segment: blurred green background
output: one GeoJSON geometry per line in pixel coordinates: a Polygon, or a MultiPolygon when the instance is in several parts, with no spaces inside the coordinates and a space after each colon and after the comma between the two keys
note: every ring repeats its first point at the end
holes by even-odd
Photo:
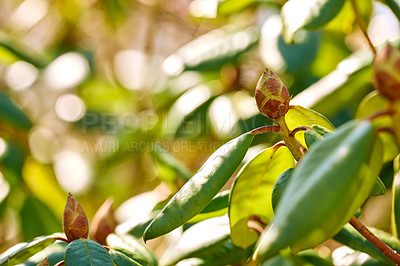
{"type": "MultiPolygon", "coordinates": [[[[283,40],[280,10],[286,0],[169,0],[67,0],[1,0],[0,7],[0,253],[16,243],[29,240],[37,236],[61,231],[61,218],[68,191],[78,199],[91,219],[98,208],[109,197],[114,197],[117,221],[141,220],[143,215],[150,213],[155,204],[177,190],[221,144],[242,133],[272,122],[258,113],[253,96],[257,81],[266,65],[281,77],[293,97],[292,104],[300,104],[324,114],[337,126],[354,117],[359,103],[371,90],[371,67],[372,55],[358,26],[348,0],[333,20],[317,30],[300,30],[294,36],[294,45],[283,40]]],[[[386,41],[396,41],[400,34],[398,20],[384,4],[369,0],[358,0],[358,4],[373,43],[378,46],[386,41]]],[[[277,135],[258,136],[248,156],[277,141],[277,135]]]]}

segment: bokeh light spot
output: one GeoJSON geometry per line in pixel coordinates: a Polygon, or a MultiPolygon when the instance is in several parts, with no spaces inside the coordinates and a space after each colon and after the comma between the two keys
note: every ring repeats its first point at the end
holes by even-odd
{"type": "Polygon", "coordinates": [[[68,122],[74,122],[82,118],[85,112],[85,105],[83,101],[78,96],[71,94],[65,94],[58,98],[57,103],[56,101],[55,109],[58,116],[62,119],[68,122]]]}

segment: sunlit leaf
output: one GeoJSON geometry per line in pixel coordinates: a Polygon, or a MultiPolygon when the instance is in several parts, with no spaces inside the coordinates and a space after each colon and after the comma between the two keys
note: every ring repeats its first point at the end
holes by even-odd
{"type": "MultiPolygon", "coordinates": [[[[285,120],[290,130],[292,130],[299,126],[303,126],[310,127],[314,125],[318,125],[332,131],[334,128],[330,121],[322,115],[315,111],[310,109],[305,108],[299,105],[291,107],[285,116],[285,120]]],[[[303,147],[307,147],[304,138],[304,132],[302,131],[297,133],[296,133],[295,137],[303,147]]]]}
{"type": "Polygon", "coordinates": [[[303,28],[308,29],[312,29],[320,27],[324,25],[337,15],[341,8],[342,8],[345,1],[343,0],[292,0],[287,2],[282,8],[281,13],[284,29],[284,34],[283,35],[286,42],[291,43],[294,35],[298,30],[303,28]]]}
{"type": "Polygon", "coordinates": [[[21,263],[25,261],[32,256],[38,252],[44,249],[48,246],[55,242],[55,236],[53,235],[47,236],[39,237],[32,241],[28,243],[22,243],[18,244],[2,254],[1,253],[0,265],[13,265],[21,263]]]}
{"type": "Polygon", "coordinates": [[[294,167],[294,160],[289,150],[285,147],[276,148],[272,147],[261,152],[248,162],[239,172],[232,187],[229,206],[229,213],[231,232],[231,237],[233,244],[243,248],[247,248],[258,240],[259,233],[248,226],[249,220],[253,219],[257,221],[258,218],[264,224],[268,224],[273,216],[271,197],[273,186],[278,177],[288,168],[294,167]]]}

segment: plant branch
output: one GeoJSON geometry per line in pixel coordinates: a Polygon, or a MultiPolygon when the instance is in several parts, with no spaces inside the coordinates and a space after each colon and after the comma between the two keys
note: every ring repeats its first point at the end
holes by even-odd
{"type": "Polygon", "coordinates": [[[367,31],[367,27],[358,8],[356,1],[357,0],[350,0],[350,2],[356,18],[356,21],[359,26],[369,45],[373,53],[376,54],[376,50],[371,40],[368,35],[367,31]]]}
{"type": "Polygon", "coordinates": [[[387,257],[395,263],[399,265],[400,263],[400,254],[399,254],[378,238],[364,225],[356,218],[354,216],[350,219],[349,223],[362,235],[372,244],[377,248],[387,257]]]}
{"type": "Polygon", "coordinates": [[[269,125],[267,126],[265,126],[257,128],[251,131],[250,132],[255,135],[267,132],[274,132],[278,133],[280,129],[280,127],[279,126],[269,125]]]}
{"type": "Polygon", "coordinates": [[[290,132],[289,135],[289,136],[294,137],[297,132],[301,131],[305,131],[309,129],[310,129],[310,127],[304,126],[299,126],[301,127],[297,127],[290,132]]]}
{"type": "Polygon", "coordinates": [[[292,154],[294,158],[298,161],[303,157],[303,154],[300,149],[296,139],[292,136],[290,135],[291,133],[285,121],[284,116],[279,118],[278,117],[275,121],[279,126],[279,133],[281,137],[292,154]]]}

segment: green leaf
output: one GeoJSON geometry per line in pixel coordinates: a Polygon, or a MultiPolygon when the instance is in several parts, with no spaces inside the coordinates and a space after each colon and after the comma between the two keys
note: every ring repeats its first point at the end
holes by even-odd
{"type": "Polygon", "coordinates": [[[252,133],[245,133],[222,146],[216,151],[211,156],[194,176],[181,188],[164,208],[156,217],[146,229],[143,237],[145,241],[149,239],[155,238],[171,231],[185,223],[205,208],[216,194],[217,194],[232,175],[244,157],[254,137],[252,133]]]}
{"type": "Polygon", "coordinates": [[[32,256],[44,249],[48,246],[55,242],[55,235],[39,237],[28,243],[22,243],[18,244],[2,254],[1,253],[0,265],[15,265],[24,262],[32,256]],[[17,246],[22,246],[16,250],[17,246]]]}
{"type": "Polygon", "coordinates": [[[288,168],[287,170],[282,173],[276,181],[273,187],[271,198],[272,207],[274,211],[275,212],[277,208],[278,204],[283,193],[287,186],[292,174],[293,174],[294,168],[288,168]]]}
{"type": "Polygon", "coordinates": [[[298,30],[303,28],[308,29],[314,29],[322,26],[329,22],[333,18],[337,15],[343,6],[345,2],[344,0],[291,0],[286,2],[284,6],[282,7],[281,14],[283,22],[283,35],[286,42],[289,43],[293,42],[294,35],[298,30]]]}
{"type": "Polygon", "coordinates": [[[156,258],[152,252],[145,246],[135,238],[129,235],[122,235],[110,234],[107,238],[107,244],[112,247],[116,250],[123,253],[132,259],[138,262],[143,261],[148,262],[150,265],[157,266],[158,262],[156,258]]]}
{"type": "Polygon", "coordinates": [[[78,265],[83,266],[91,266],[95,265],[110,266],[114,266],[114,263],[110,255],[104,247],[97,243],[93,241],[85,239],[78,239],[71,242],[67,247],[65,254],[65,266],[74,266],[78,265]]]}
{"type": "MultiPolygon", "coordinates": [[[[388,110],[389,102],[376,91],[371,91],[362,101],[357,109],[356,118],[367,118],[375,114],[388,110]]],[[[386,162],[392,161],[399,153],[396,141],[393,135],[387,132],[380,132],[379,136],[383,142],[384,146],[384,154],[383,161],[386,162]]],[[[392,128],[393,124],[393,120],[391,116],[381,116],[373,119],[372,122],[376,128],[392,128]]]]}
{"type": "Polygon", "coordinates": [[[244,165],[238,174],[231,189],[231,194],[229,202],[229,213],[231,232],[231,239],[234,245],[244,248],[248,247],[257,241],[259,234],[253,229],[249,228],[248,222],[256,217],[264,224],[268,224],[273,216],[273,212],[271,200],[271,196],[274,183],[285,170],[294,166],[294,160],[289,150],[285,147],[272,147],[262,151],[244,165]]]}
{"type": "Polygon", "coordinates": [[[114,247],[110,249],[109,253],[112,259],[117,266],[128,266],[132,265],[134,266],[147,265],[151,265],[147,263],[143,263],[143,262],[144,261],[140,260],[141,263],[140,263],[134,259],[124,253],[133,253],[127,250],[120,248],[114,248],[114,247]]]}
{"type": "Polygon", "coordinates": [[[12,101],[10,99],[5,93],[1,92],[0,93],[0,120],[14,127],[25,130],[29,130],[32,126],[32,124],[29,119],[17,105],[12,101]]]}
{"type": "Polygon", "coordinates": [[[181,260],[193,257],[198,257],[202,258],[208,254],[213,252],[216,253],[221,246],[225,244],[229,239],[229,224],[226,216],[220,217],[210,219],[196,224],[185,231],[180,239],[168,248],[160,260],[160,265],[174,265],[181,260]]]}
{"type": "MultiPolygon", "coordinates": [[[[334,236],[333,239],[355,250],[363,252],[368,254],[372,257],[381,261],[391,263],[392,261],[382,254],[382,252],[367,240],[355,229],[349,224],[346,224],[337,235],[334,236]]],[[[392,243],[391,248],[395,248],[392,243]]],[[[399,247],[398,243],[396,247],[399,247]]]]}
{"type": "Polygon", "coordinates": [[[187,222],[190,223],[195,223],[206,220],[210,218],[221,216],[227,213],[228,209],[229,201],[229,196],[230,192],[228,189],[217,194],[205,208],[198,214],[187,222]]]}
{"type": "MultiPolygon", "coordinates": [[[[291,107],[285,116],[285,120],[287,124],[289,129],[292,130],[300,126],[312,127],[313,125],[317,125],[325,128],[331,131],[335,129],[328,119],[314,110],[308,109],[298,105],[296,105],[291,107]]],[[[295,137],[303,147],[307,147],[304,138],[304,132],[302,131],[297,133],[296,133],[295,137]]]]}
{"type": "MultiPolygon", "coordinates": [[[[261,259],[268,258],[274,255],[280,250],[290,246],[292,250],[296,252],[318,245],[338,232],[367,198],[374,184],[380,169],[374,165],[369,168],[364,164],[367,159],[370,164],[381,165],[381,162],[374,162],[377,156],[368,157],[373,146],[373,125],[366,121],[351,121],[313,146],[300,162],[293,174],[278,206],[272,226],[268,227],[259,242],[255,257],[261,259]],[[379,170],[377,174],[374,170],[379,170]]],[[[383,152],[377,145],[376,153],[383,152]]]]}
{"type": "Polygon", "coordinates": [[[49,246],[43,250],[37,253],[27,261],[23,264],[25,265],[29,265],[31,264],[36,266],[38,264],[43,260],[46,258],[48,258],[50,265],[54,265],[63,260],[64,260],[65,251],[68,244],[67,242],[61,241],[57,241],[49,246]]]}
{"type": "Polygon", "coordinates": [[[55,215],[48,206],[44,204],[41,200],[33,196],[27,196],[24,202],[20,212],[22,220],[22,226],[25,239],[31,239],[40,235],[48,235],[53,233],[62,231],[61,222],[55,215]]]}

